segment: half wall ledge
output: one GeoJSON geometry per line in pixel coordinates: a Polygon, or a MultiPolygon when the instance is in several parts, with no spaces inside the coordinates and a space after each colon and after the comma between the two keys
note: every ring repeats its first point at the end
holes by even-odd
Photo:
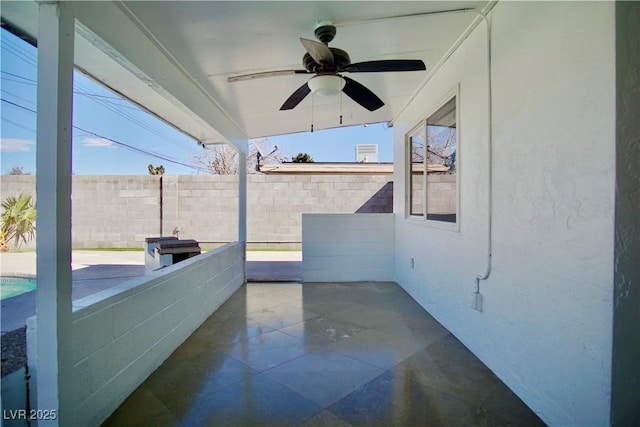
{"type": "MultiPolygon", "coordinates": [[[[244,263],[245,243],[233,242],[214,250],[194,257],[79,300],[73,303],[73,344],[72,349],[74,426],[99,426],[146,378],[244,283],[244,263]]],[[[29,370],[33,377],[37,376],[36,316],[27,319],[27,350],[29,370]]],[[[30,401],[36,403],[35,381],[32,381],[30,401]]]]}
{"type": "Polygon", "coordinates": [[[394,214],[386,213],[368,213],[364,214],[302,214],[302,249],[303,261],[302,266],[304,282],[347,282],[370,281],[394,281],[395,225],[394,214]]]}

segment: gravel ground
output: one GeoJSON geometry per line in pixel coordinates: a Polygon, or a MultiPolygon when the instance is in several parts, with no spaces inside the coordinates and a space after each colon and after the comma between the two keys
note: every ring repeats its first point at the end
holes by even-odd
{"type": "Polygon", "coordinates": [[[26,327],[23,327],[10,332],[2,334],[1,341],[1,376],[3,377],[18,370],[22,367],[26,365],[27,360],[26,355],[26,327]]]}

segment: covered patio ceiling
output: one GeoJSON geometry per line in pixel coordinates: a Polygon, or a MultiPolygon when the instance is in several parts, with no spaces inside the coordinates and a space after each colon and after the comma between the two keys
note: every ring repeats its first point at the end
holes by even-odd
{"type": "MultiPolygon", "coordinates": [[[[65,2],[77,18],[75,58],[77,68],[203,143],[230,142],[241,148],[245,139],[310,130],[312,122],[316,130],[341,126],[339,120],[341,114],[344,126],[393,120],[443,57],[479,15],[469,9],[481,10],[489,5],[487,1],[423,1],[417,2],[381,1],[251,2],[116,1],[112,2],[65,2]],[[385,105],[372,113],[345,96],[313,97],[309,95],[293,110],[279,111],[281,104],[312,75],[289,75],[229,83],[228,77],[249,73],[286,69],[302,69],[302,57],[305,52],[299,37],[313,39],[316,21],[333,21],[338,33],[330,46],[341,48],[349,53],[352,62],[388,59],[422,59],[426,65],[426,71],[345,74],[369,88],[383,100],[385,105]]],[[[2,2],[2,23],[32,39],[37,40],[37,2],[2,2]]]]}

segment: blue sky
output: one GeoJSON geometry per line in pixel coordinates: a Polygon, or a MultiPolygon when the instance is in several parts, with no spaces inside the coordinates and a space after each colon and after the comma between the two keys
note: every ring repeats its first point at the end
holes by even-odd
{"type": "MultiPolygon", "coordinates": [[[[195,141],[139,109],[76,71],[74,82],[73,172],[78,175],[105,174],[147,174],[147,164],[163,165],[167,174],[188,174],[199,173],[194,167],[193,157],[202,151],[195,141]]],[[[0,31],[1,106],[0,147],[0,173],[6,174],[15,166],[22,167],[27,172],[35,172],[37,50],[4,29],[0,31]]],[[[271,137],[262,143],[263,149],[269,151],[277,144],[280,152],[289,158],[300,152],[306,152],[318,162],[346,162],[355,161],[355,144],[378,144],[380,162],[392,162],[392,130],[380,124],[365,126],[357,126],[321,131],[271,137]]]]}

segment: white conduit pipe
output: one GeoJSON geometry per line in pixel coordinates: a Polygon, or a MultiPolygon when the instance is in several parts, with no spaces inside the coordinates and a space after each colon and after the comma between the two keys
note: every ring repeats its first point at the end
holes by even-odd
{"type": "MultiPolygon", "coordinates": [[[[487,30],[487,64],[488,86],[488,197],[487,212],[488,216],[487,235],[487,253],[486,268],[484,274],[478,274],[475,279],[475,293],[480,294],[480,282],[488,279],[491,273],[492,267],[492,206],[493,202],[492,167],[492,81],[491,42],[491,29],[490,22],[486,15],[477,11],[476,12],[485,22],[487,30]]],[[[476,308],[480,310],[481,308],[476,308]]]]}
{"type": "MultiPolygon", "coordinates": [[[[487,15],[493,8],[498,1],[493,1],[488,4],[483,13],[475,9],[467,9],[454,12],[474,12],[485,22],[487,30],[487,69],[488,91],[488,199],[487,212],[488,216],[487,237],[487,256],[485,272],[482,275],[478,274],[475,278],[475,289],[474,296],[478,298],[480,291],[480,282],[488,279],[492,270],[492,206],[493,202],[492,167],[492,83],[491,40],[491,26],[487,15]]],[[[418,94],[426,85],[441,67],[453,54],[457,49],[476,27],[472,25],[461,36],[439,61],[394,117],[387,126],[392,127],[397,119],[418,95],[418,94]]],[[[477,305],[474,304],[474,308],[481,311],[481,298],[477,305]]]]}

